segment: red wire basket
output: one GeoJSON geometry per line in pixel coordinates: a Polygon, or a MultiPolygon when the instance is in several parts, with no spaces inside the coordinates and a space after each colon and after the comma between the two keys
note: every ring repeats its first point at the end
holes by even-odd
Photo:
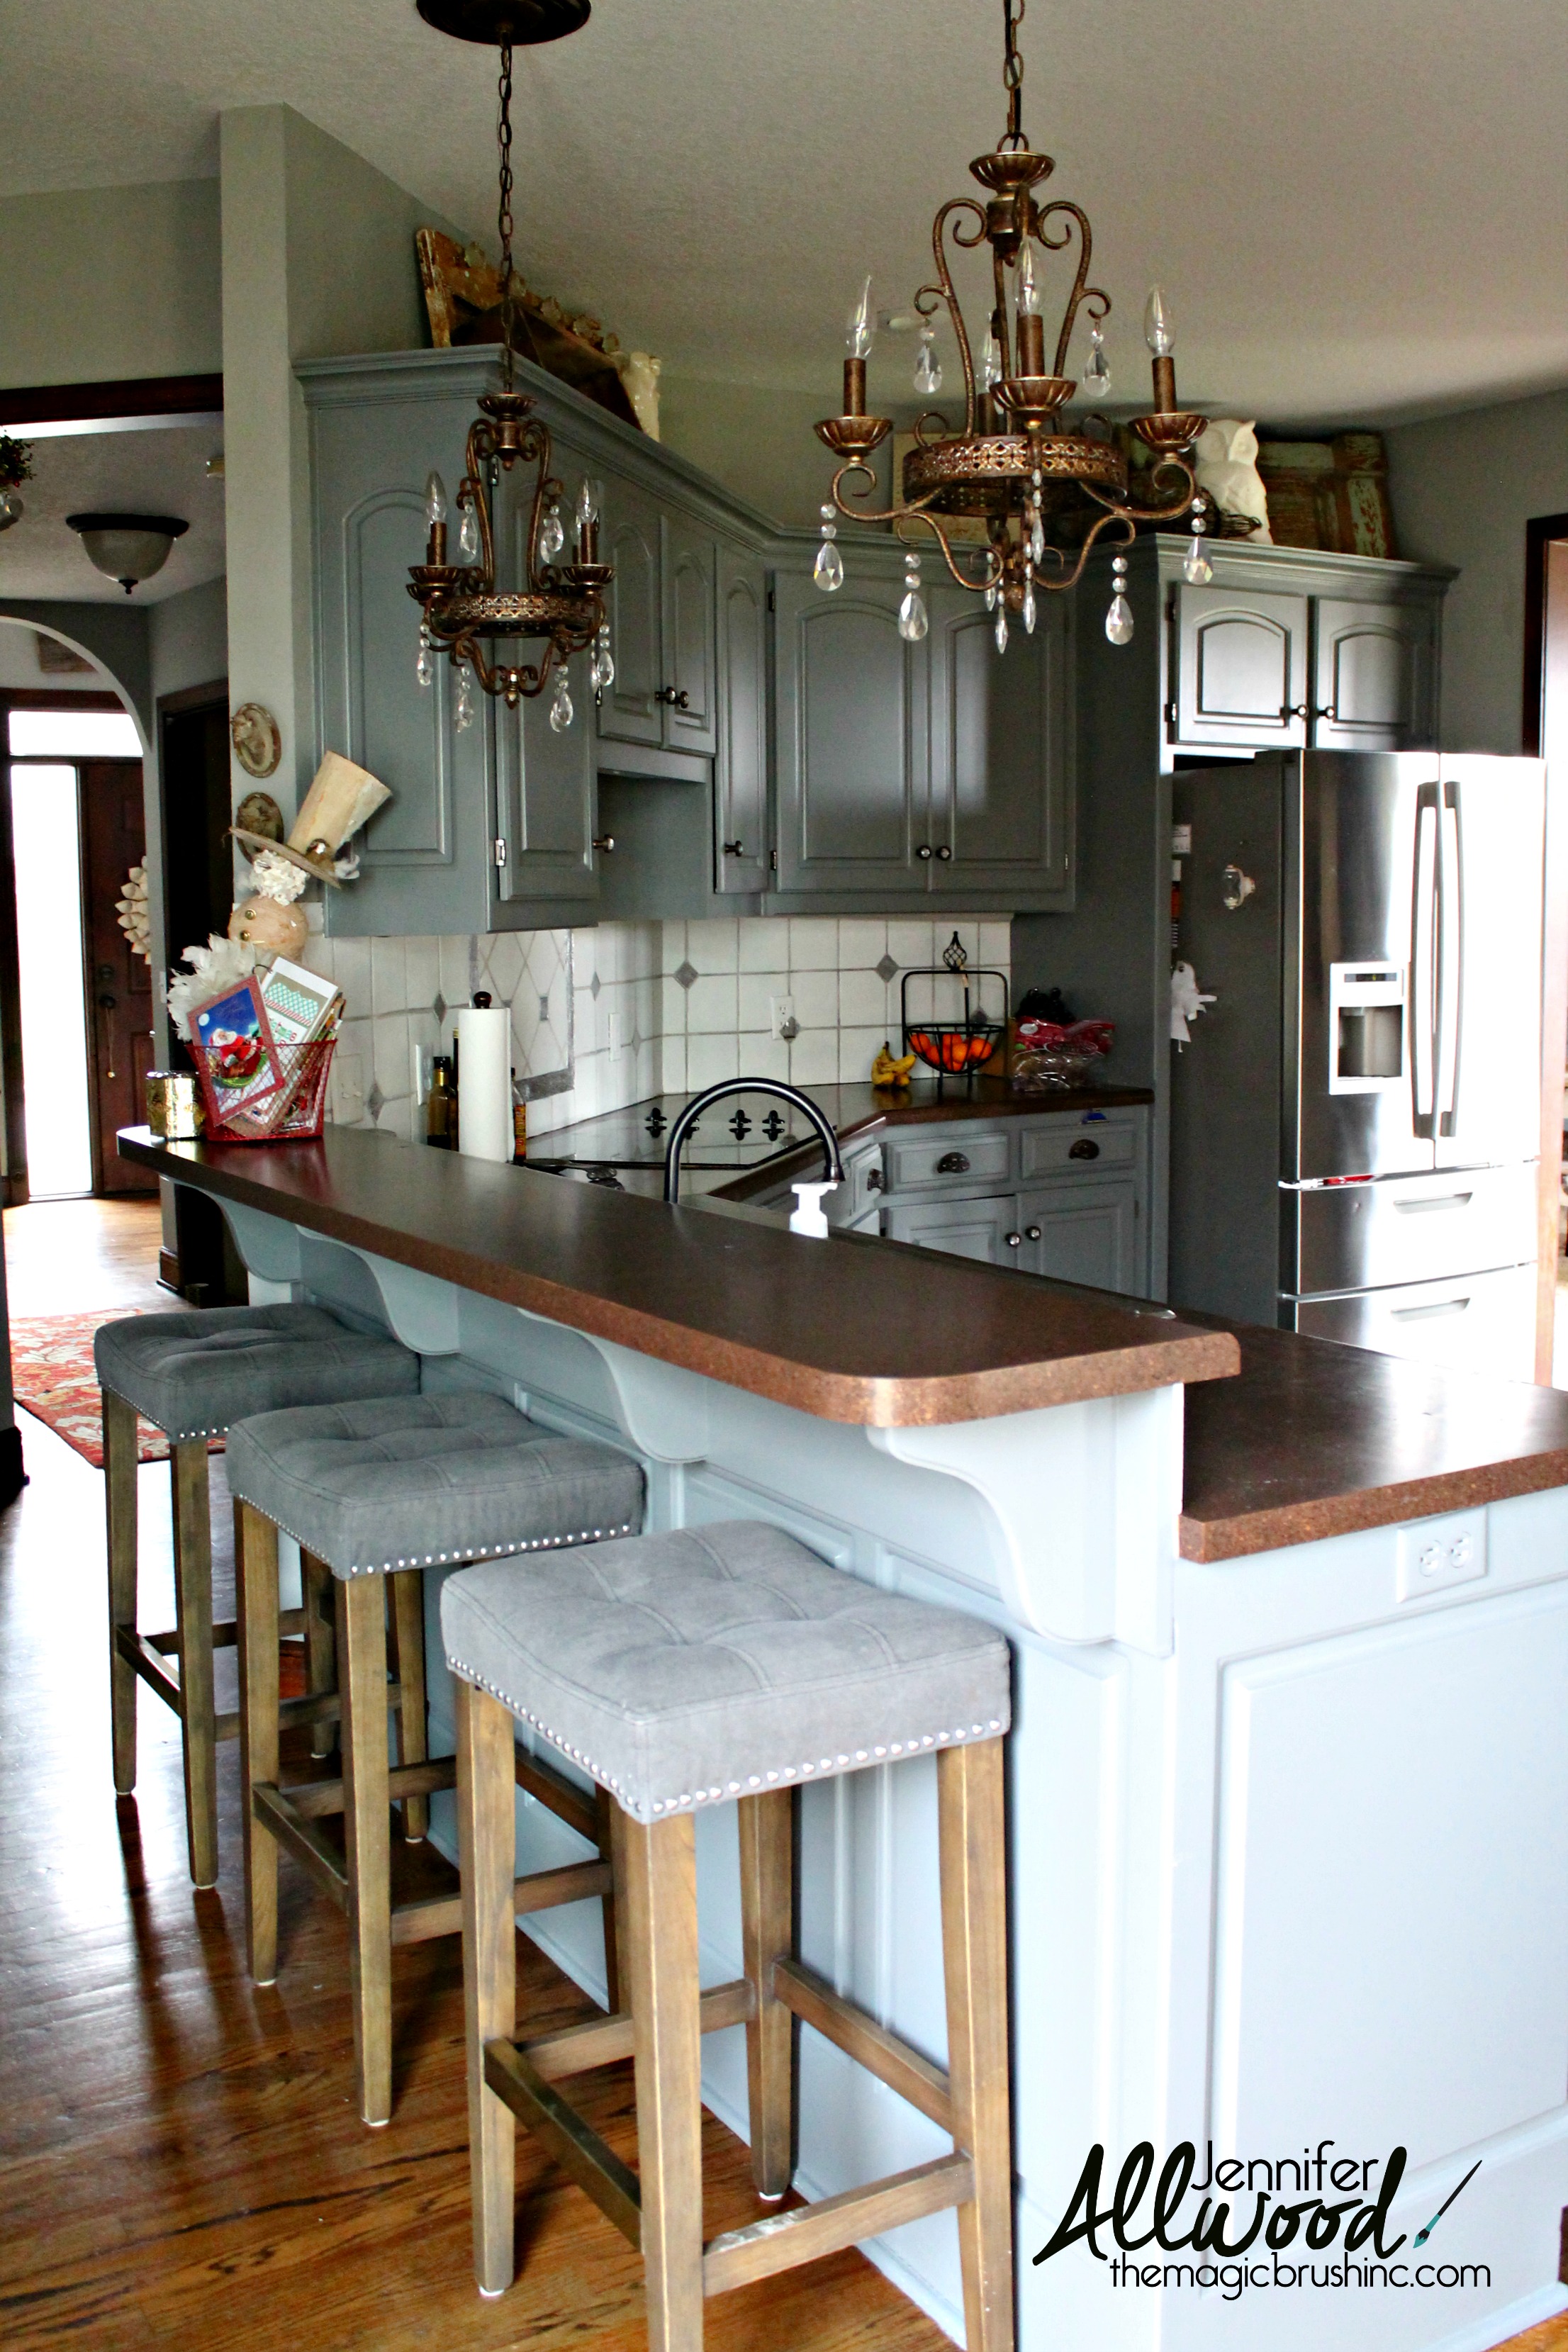
{"type": "Polygon", "coordinates": [[[206,1056],[198,1043],[193,1046],[206,1113],[205,1140],[252,1145],[288,1142],[321,1137],[323,1126],[326,1097],[336,1035],[305,1045],[273,1048],[284,1073],[280,1087],[237,1115],[237,1125],[211,1077],[206,1056]],[[279,1117],[277,1108],[280,1100],[286,1105],[279,1117]]]}

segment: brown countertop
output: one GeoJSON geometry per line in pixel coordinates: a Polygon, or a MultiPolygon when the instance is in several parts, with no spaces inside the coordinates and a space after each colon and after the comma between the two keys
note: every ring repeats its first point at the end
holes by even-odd
{"type": "Polygon", "coordinates": [[[1185,1403],[1185,1476],[1179,1549],[1186,1559],[1215,1562],[1568,1485],[1568,1392],[1433,1368],[1275,1329],[1227,1324],[1195,1314],[1184,1319],[1234,1334],[1242,1349],[1240,1377],[1188,1390],[1185,1403]]]}
{"type": "Polygon", "coordinates": [[[260,1147],[159,1142],[144,1128],[121,1131],[120,1154],[167,1177],[827,1420],[878,1426],[950,1423],[1233,1375],[1240,1357],[1229,1333],[1139,1312],[1129,1304],[863,1237],[801,1238],[747,1208],[680,1208],[506,1165],[485,1163],[358,1129],[329,1129],[318,1143],[260,1147]]]}

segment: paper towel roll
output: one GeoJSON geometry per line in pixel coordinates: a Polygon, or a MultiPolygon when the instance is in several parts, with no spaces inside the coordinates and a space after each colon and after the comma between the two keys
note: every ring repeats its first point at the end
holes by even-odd
{"type": "Polygon", "coordinates": [[[510,1161],[513,1155],[510,1066],[511,1054],[510,1014],[504,1008],[474,1006],[458,1010],[455,1015],[458,1051],[458,1152],[492,1161],[510,1161]]]}

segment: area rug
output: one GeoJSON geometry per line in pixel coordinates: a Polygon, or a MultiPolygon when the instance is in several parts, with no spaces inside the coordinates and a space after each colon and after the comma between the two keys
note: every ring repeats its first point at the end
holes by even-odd
{"type": "MultiPolygon", "coordinates": [[[[16,1318],[10,1327],[13,1384],[16,1402],[50,1427],[93,1466],[103,1467],[100,1395],[94,1369],[93,1337],[100,1325],[125,1318],[123,1307],[59,1316],[16,1318]]],[[[138,1421],[138,1458],[142,1464],[169,1458],[169,1439],[145,1421],[138,1421]]],[[[221,1450],[222,1440],[213,1440],[208,1451],[221,1450]]]]}

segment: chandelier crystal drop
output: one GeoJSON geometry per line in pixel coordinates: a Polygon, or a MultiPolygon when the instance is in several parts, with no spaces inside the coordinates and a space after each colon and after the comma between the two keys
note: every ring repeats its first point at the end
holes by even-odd
{"type": "Polygon", "coordinates": [[[1191,539],[1183,562],[1183,577],[1189,584],[1201,585],[1213,580],[1213,567],[1207,558],[1205,541],[1207,525],[1207,499],[1200,497],[1194,505],[1190,522],[1191,539]]]}
{"type": "Polygon", "coordinates": [[[1124,590],[1129,561],[1123,554],[1118,553],[1111,562],[1113,593],[1105,623],[1105,635],[1113,646],[1123,646],[1131,641],[1134,633],[1134,617],[1124,590]]]}
{"type": "MultiPolygon", "coordinates": [[[[1156,460],[1147,478],[1157,503],[1141,505],[1130,491],[1126,459],[1112,439],[1066,428],[1061,415],[1079,385],[1064,373],[1080,311],[1089,327],[1082,390],[1090,402],[1103,401],[1111,383],[1102,334],[1110,298],[1089,281],[1092,237],[1084,211],[1066,198],[1041,202],[1035,192],[1055,169],[1052,158],[1029,147],[1022,129],[1022,61],[1016,42],[1026,0],[1003,0],[1006,127],[995,149],[970,164],[984,195],[954,197],[938,209],[932,226],[933,276],[912,298],[921,329],[913,382],[922,396],[941,386],[932,321],[944,313],[957,346],[963,401],[961,419],[931,412],[921,418],[888,508],[878,510],[871,456],[891,431],[891,420],[868,413],[866,373],[877,326],[870,276],[865,276],[847,321],[842,414],[818,422],[815,431],[837,459],[814,572],[819,588],[837,590],[846,576],[834,517],[929,530],[952,580],[994,612],[997,650],[1005,649],[1010,614],[1032,627],[1039,593],[1075,586],[1098,540],[1109,530],[1129,544],[1139,522],[1171,523],[1189,511],[1196,490],[1188,458],[1205,418],[1177,409],[1170,311],[1159,289],[1151,297],[1144,325],[1153,360],[1153,409],[1131,424],[1156,460]],[[952,262],[978,248],[988,248],[984,325],[973,335],[960,304],[952,262]],[[1044,317],[1047,281],[1054,261],[1072,273],[1053,351],[1047,357],[1044,317]],[[955,518],[984,526],[984,547],[955,546],[949,529],[955,518]]],[[[1106,630],[1113,644],[1131,638],[1133,620],[1119,578],[1106,630]]]]}
{"type": "Polygon", "coordinates": [[[419,683],[434,654],[444,654],[459,673],[452,722],[460,731],[474,723],[474,684],[511,709],[554,686],[550,724],[559,732],[572,724],[573,706],[564,667],[574,654],[595,647],[593,674],[596,688],[613,677],[604,599],[614,571],[599,560],[599,492],[585,481],[576,502],[574,560],[562,563],[567,536],[562,512],[565,486],[552,475],[552,437],[531,396],[515,389],[514,320],[518,281],[512,265],[512,44],[552,39],[579,27],[589,10],[569,4],[527,11],[470,0],[456,9],[441,0],[420,0],[420,14],[457,38],[494,40],[500,51],[498,123],[500,314],[500,390],[480,395],[467,437],[463,475],[457,492],[457,562],[447,562],[449,500],[438,472],[426,484],[425,562],[410,567],[409,592],[422,608],[419,683]],[[516,536],[526,554],[503,576],[497,548],[514,545],[509,526],[498,534],[494,500],[502,480],[519,467],[533,467],[533,484],[514,503],[527,528],[516,536]],[[523,640],[533,657],[521,661],[500,649],[523,640]]]}

